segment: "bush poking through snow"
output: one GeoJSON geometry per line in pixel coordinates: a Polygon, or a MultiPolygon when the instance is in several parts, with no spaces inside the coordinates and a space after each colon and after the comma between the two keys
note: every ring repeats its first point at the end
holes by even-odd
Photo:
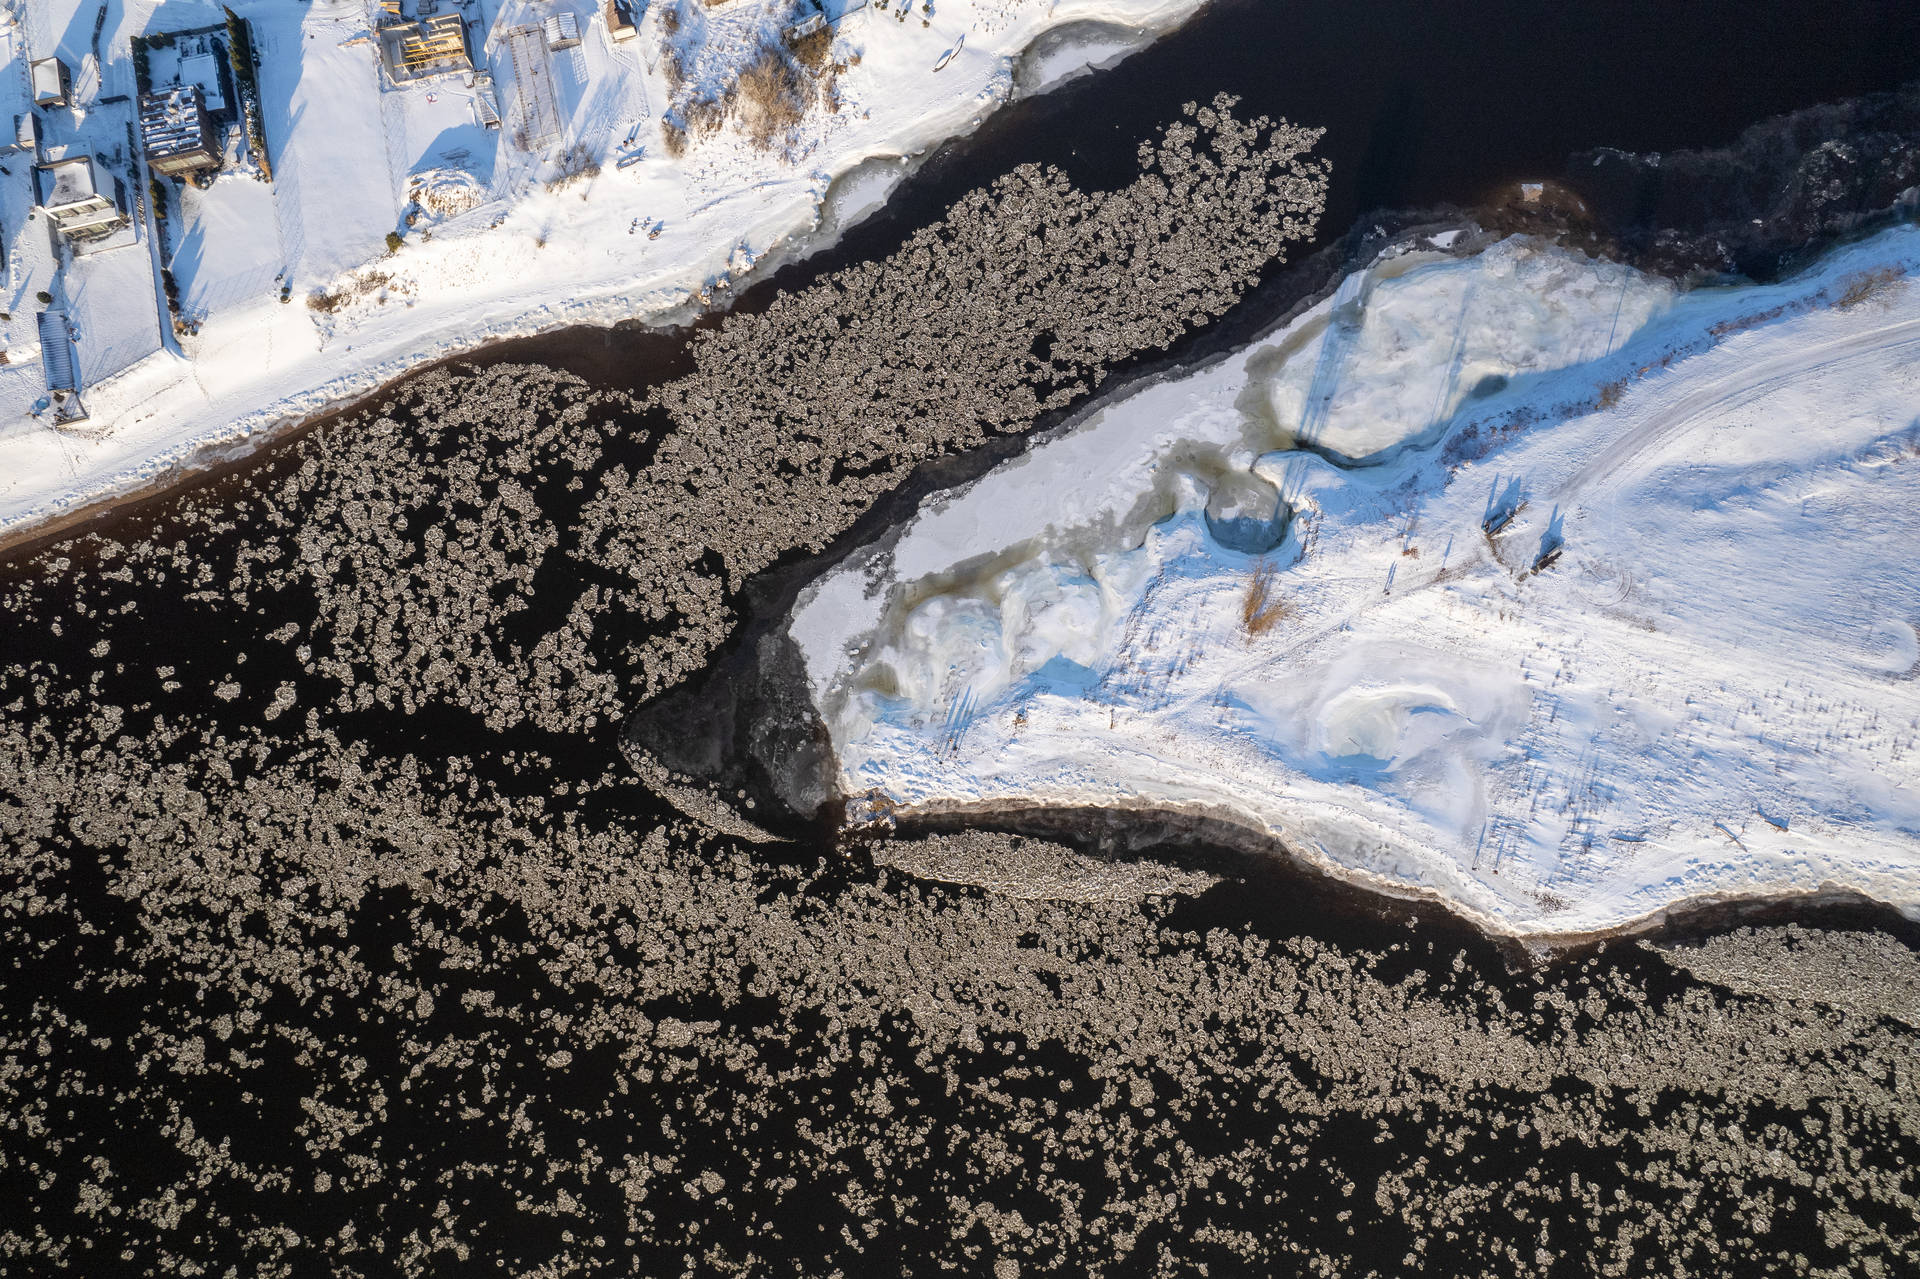
{"type": "Polygon", "coordinates": [[[430,224],[461,215],[485,203],[488,191],[471,172],[456,168],[429,168],[409,175],[407,181],[408,206],[405,216],[407,226],[416,226],[423,222],[430,224]]]}
{"type": "Polygon", "coordinates": [[[1242,621],[1249,636],[1259,635],[1273,628],[1286,614],[1285,603],[1275,595],[1276,570],[1270,561],[1263,558],[1254,567],[1242,607],[1242,621]]]}
{"type": "Polygon", "coordinates": [[[813,31],[789,42],[793,57],[803,66],[817,73],[826,65],[834,34],[832,28],[824,25],[813,31]]]}
{"type": "Polygon", "coordinates": [[[312,311],[322,314],[333,314],[350,304],[368,296],[380,293],[392,282],[392,277],[383,271],[374,270],[350,274],[330,289],[318,287],[308,295],[307,304],[312,311]]]}
{"type": "Polygon", "coordinates": [[[669,157],[677,159],[685,155],[689,142],[687,131],[679,122],[669,117],[664,117],[661,126],[663,147],[669,157]]]}
{"type": "Polygon", "coordinates": [[[767,46],[741,74],[735,85],[738,102],[737,110],[742,130],[757,147],[768,150],[777,139],[789,134],[804,118],[815,97],[815,82],[811,74],[780,48],[767,46]]]}
{"type": "MultiPolygon", "coordinates": [[[[697,6],[691,15],[670,8],[662,12],[662,64],[671,100],[662,117],[663,144],[671,156],[683,155],[691,140],[717,133],[731,121],[754,146],[767,152],[785,148],[816,102],[827,101],[829,110],[838,110],[838,93],[832,82],[840,69],[828,60],[833,33],[825,27],[789,44],[781,27],[774,24],[743,32],[737,23],[709,16],[697,6]],[[745,35],[752,56],[742,64],[737,52],[721,53],[724,32],[730,44],[745,35]]],[[[761,17],[777,16],[769,9],[761,17]]]]}
{"type": "Polygon", "coordinates": [[[556,176],[546,183],[548,192],[558,193],[582,181],[590,181],[600,173],[601,167],[591,148],[583,143],[570,148],[563,154],[558,162],[556,176]]]}
{"type": "Polygon", "coordinates": [[[1843,281],[1847,287],[1835,304],[1836,308],[1843,311],[1848,310],[1891,288],[1904,278],[1903,271],[1895,266],[1874,271],[1857,273],[1843,281]]]}

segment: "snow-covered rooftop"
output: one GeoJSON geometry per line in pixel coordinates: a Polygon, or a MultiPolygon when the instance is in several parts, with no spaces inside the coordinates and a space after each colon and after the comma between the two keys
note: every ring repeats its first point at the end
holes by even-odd
{"type": "Polygon", "coordinates": [[[208,125],[200,87],[196,84],[187,84],[145,96],[141,99],[139,114],[142,144],[150,163],[163,168],[174,162],[205,156],[212,163],[208,142],[208,125]]]}
{"type": "Polygon", "coordinates": [[[54,105],[64,101],[67,90],[67,71],[59,59],[50,57],[34,60],[29,67],[30,83],[35,102],[40,105],[54,105]]]}
{"type": "Polygon", "coordinates": [[[42,205],[50,210],[59,210],[69,206],[86,204],[96,199],[99,194],[94,179],[93,164],[90,156],[80,155],[52,161],[40,166],[43,185],[42,205]]]}

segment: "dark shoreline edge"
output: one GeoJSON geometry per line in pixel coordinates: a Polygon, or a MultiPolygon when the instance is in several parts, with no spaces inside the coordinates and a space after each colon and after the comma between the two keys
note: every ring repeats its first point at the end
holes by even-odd
{"type": "MultiPolygon", "coordinates": [[[[1488,928],[1431,890],[1362,884],[1307,860],[1249,824],[1228,817],[1158,805],[1062,807],[1037,802],[951,806],[902,814],[884,837],[904,839],[982,829],[1064,843],[1084,854],[1114,862],[1155,861],[1219,874],[1223,882],[1200,896],[1184,900],[1167,917],[1168,925],[1200,932],[1226,926],[1275,937],[1306,931],[1368,934],[1374,944],[1401,939],[1416,926],[1426,938],[1464,950],[1496,953],[1510,972],[1583,960],[1622,943],[1683,947],[1738,928],[1793,923],[1819,931],[1875,931],[1920,953],[1920,919],[1852,889],[1829,886],[1811,892],[1773,896],[1717,895],[1688,898],[1607,929],[1521,935],[1488,928]]],[[[853,853],[877,838],[872,828],[843,830],[842,847],[853,853]]]]}

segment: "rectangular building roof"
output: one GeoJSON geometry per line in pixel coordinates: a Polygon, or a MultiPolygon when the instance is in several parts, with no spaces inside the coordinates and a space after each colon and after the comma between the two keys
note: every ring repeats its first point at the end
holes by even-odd
{"type": "Polygon", "coordinates": [[[206,124],[200,85],[188,84],[144,96],[140,99],[139,118],[143,146],[150,157],[160,158],[203,150],[206,146],[206,124]]]}
{"type": "Polygon", "coordinates": [[[82,155],[49,162],[38,167],[46,176],[46,195],[42,202],[44,208],[55,209],[88,202],[98,196],[90,156],[82,155]]]}
{"type": "Polygon", "coordinates": [[[222,110],[226,106],[221,89],[222,84],[220,63],[210,50],[182,55],[179,64],[179,79],[183,85],[190,83],[201,90],[203,104],[206,110],[214,112],[222,110]]]}
{"type": "Polygon", "coordinates": [[[637,34],[637,27],[633,10],[632,0],[603,0],[606,25],[613,38],[617,40],[623,40],[631,38],[637,34]]]}
{"type": "Polygon", "coordinates": [[[560,50],[578,46],[581,42],[576,16],[569,11],[547,16],[545,20],[545,30],[550,49],[560,50]]]}
{"type": "Polygon", "coordinates": [[[45,58],[30,63],[30,79],[35,101],[41,103],[55,101],[64,97],[66,88],[64,81],[64,67],[58,58],[45,58]]]}

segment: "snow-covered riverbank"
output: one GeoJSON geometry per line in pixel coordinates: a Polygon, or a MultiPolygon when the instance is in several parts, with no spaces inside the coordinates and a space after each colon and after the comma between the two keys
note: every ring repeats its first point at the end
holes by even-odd
{"type": "MultiPolygon", "coordinates": [[[[592,0],[530,6],[526,0],[474,0],[476,62],[493,67],[495,98],[510,127],[490,132],[473,123],[477,91],[456,82],[382,91],[366,4],[345,0],[300,5],[233,0],[253,28],[275,170],[271,186],[236,172],[180,196],[169,250],[193,332],[81,391],[89,418],[82,431],[57,431],[26,395],[0,419],[0,539],[18,536],[100,501],[148,487],[191,465],[247,448],[251,439],[367,392],[420,363],[497,339],[577,324],[674,318],[803,246],[824,218],[829,232],[852,215],[834,208],[845,176],[853,214],[873,207],[913,156],[969,130],[1014,93],[1022,54],[1049,32],[1102,23],[1091,59],[1111,57],[1119,28],[1147,38],[1192,14],[1200,0],[966,0],[921,10],[835,5],[822,65],[829,94],[769,148],[730,123],[672,155],[660,128],[679,96],[722,81],[781,40],[791,5],[745,0],[698,15],[703,32],[666,32],[656,4],[634,39],[613,40],[592,0]],[[546,144],[522,147],[512,117],[521,106],[506,35],[561,8],[577,12],[584,43],[553,55],[551,99],[560,131],[546,144]],[[662,41],[685,46],[684,65],[670,72],[662,41]],[[405,232],[400,249],[382,257],[387,231],[405,232]]],[[[111,0],[91,42],[72,2],[20,26],[19,57],[59,53],[96,98],[131,89],[130,37],[223,22],[221,6],[192,0],[111,0]]],[[[1050,44],[1041,73],[1056,79],[1075,59],[1050,44]]]]}
{"type": "Polygon", "coordinates": [[[1686,292],[1623,267],[1523,240],[1457,258],[1427,248],[1385,258],[1282,330],[1210,369],[1140,390],[962,491],[936,499],[874,554],[854,558],[803,597],[793,620],[848,794],[919,812],[1031,804],[1189,809],[1257,829],[1333,872],[1390,891],[1434,894],[1494,930],[1536,935],[1601,931],[1691,899],[1854,889],[1912,911],[1920,906],[1920,589],[1911,561],[1920,541],[1920,232],[1907,226],[1835,252],[1809,273],[1776,285],[1686,292]]]}

